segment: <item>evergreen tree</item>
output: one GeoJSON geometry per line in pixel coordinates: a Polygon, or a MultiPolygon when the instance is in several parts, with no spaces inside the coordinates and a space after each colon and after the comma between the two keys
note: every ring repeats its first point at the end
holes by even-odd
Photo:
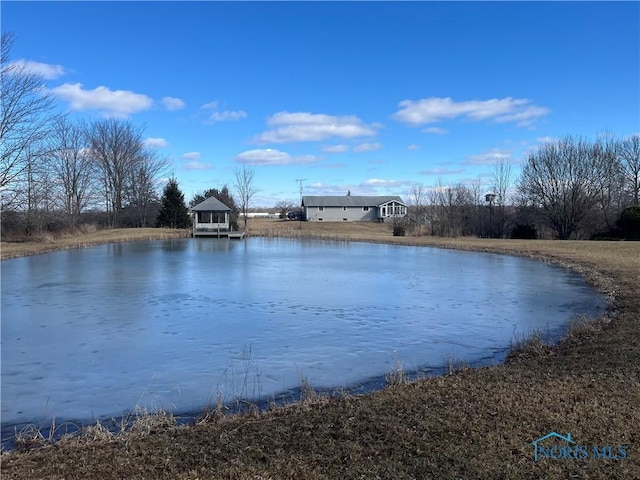
{"type": "Polygon", "coordinates": [[[621,214],[617,222],[617,227],[621,230],[623,237],[629,240],[640,240],[640,206],[634,204],[633,206],[627,207],[621,214]]]}
{"type": "Polygon", "coordinates": [[[185,202],[183,193],[180,190],[176,178],[171,178],[164,189],[161,201],[162,205],[156,221],[158,227],[183,228],[188,228],[192,225],[185,202]]]}

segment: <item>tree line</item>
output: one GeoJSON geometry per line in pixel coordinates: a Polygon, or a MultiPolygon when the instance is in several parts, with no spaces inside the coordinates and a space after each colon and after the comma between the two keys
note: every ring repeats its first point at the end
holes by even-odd
{"type": "Polygon", "coordinates": [[[622,238],[637,239],[639,235],[640,217],[639,195],[640,189],[640,135],[619,139],[606,134],[593,141],[581,137],[568,136],[542,145],[529,153],[518,177],[514,175],[511,164],[504,160],[495,163],[491,171],[488,191],[481,180],[464,184],[445,185],[440,181],[429,187],[422,184],[414,184],[408,192],[410,213],[405,222],[408,230],[415,235],[461,236],[466,235],[490,237],[580,239],[599,238],[622,238]]]}
{"type": "Polygon", "coordinates": [[[1,202],[3,229],[20,229],[27,233],[64,228],[76,228],[83,213],[94,212],[94,218],[107,226],[146,226],[156,222],[152,215],[157,211],[158,201],[157,189],[160,178],[167,174],[168,160],[143,141],[143,128],[134,126],[129,121],[114,119],[100,119],[89,122],[73,122],[68,116],[56,113],[54,98],[48,93],[42,76],[28,71],[26,65],[10,61],[10,51],[14,38],[11,33],[2,34],[0,137],[1,141],[0,176],[1,202]]]}
{"type": "MultiPolygon", "coordinates": [[[[28,70],[25,64],[11,61],[10,53],[14,40],[13,34],[6,33],[1,36],[0,119],[0,208],[2,215],[2,234],[17,231],[27,235],[45,231],[76,230],[83,222],[106,227],[189,226],[185,203],[175,178],[169,178],[161,199],[157,191],[169,172],[169,160],[144,141],[144,129],[125,120],[113,118],[74,123],[68,116],[56,112],[54,97],[48,92],[43,76],[28,70]]],[[[237,229],[238,212],[246,213],[256,192],[253,167],[244,166],[234,170],[239,208],[226,185],[220,191],[213,189],[203,194],[215,195],[232,209],[233,223],[237,229]]]]}

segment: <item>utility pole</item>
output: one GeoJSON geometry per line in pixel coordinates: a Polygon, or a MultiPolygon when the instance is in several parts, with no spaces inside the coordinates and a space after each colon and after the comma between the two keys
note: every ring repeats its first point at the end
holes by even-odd
{"type": "MultiPolygon", "coordinates": [[[[299,187],[300,203],[301,213],[304,212],[302,208],[302,200],[303,186],[302,182],[308,179],[297,179],[295,180],[299,183],[299,187]]],[[[299,229],[301,229],[302,221],[302,214],[298,215],[299,223],[299,229]]]]}
{"type": "Polygon", "coordinates": [[[302,205],[302,199],[303,187],[302,182],[308,179],[296,179],[296,180],[299,184],[300,205],[301,207],[302,205]]]}

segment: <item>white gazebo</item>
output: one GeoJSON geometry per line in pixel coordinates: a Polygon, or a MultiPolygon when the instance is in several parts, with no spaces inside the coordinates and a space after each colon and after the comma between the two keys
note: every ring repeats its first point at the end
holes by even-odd
{"type": "Polygon", "coordinates": [[[232,210],[214,197],[210,197],[205,200],[191,209],[193,216],[193,236],[228,236],[230,231],[230,226],[229,215],[232,210]]]}

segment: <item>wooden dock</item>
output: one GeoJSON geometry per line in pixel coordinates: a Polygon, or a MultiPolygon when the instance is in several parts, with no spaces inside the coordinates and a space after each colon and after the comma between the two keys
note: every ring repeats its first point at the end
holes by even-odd
{"type": "Polygon", "coordinates": [[[197,229],[193,231],[193,237],[214,237],[219,238],[240,239],[244,239],[245,231],[237,231],[215,230],[197,229]]]}

